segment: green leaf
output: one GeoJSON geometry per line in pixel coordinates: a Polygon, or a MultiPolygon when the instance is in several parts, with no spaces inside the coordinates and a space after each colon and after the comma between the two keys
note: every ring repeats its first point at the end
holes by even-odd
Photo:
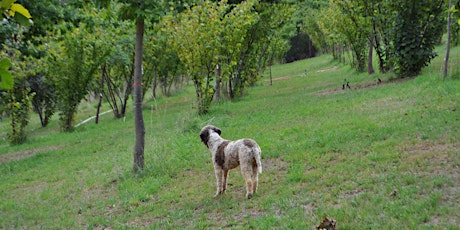
{"type": "Polygon", "coordinates": [[[13,88],[14,82],[12,75],[8,70],[11,66],[12,66],[10,60],[7,58],[5,58],[0,61],[0,89],[7,89],[5,90],[11,89],[13,88]]]}
{"type": "Polygon", "coordinates": [[[5,10],[10,9],[10,6],[17,0],[2,0],[1,3],[1,8],[5,10]]]}
{"type": "Polygon", "coordinates": [[[13,88],[14,82],[12,75],[9,71],[4,70],[0,70],[0,79],[1,77],[0,85],[0,89],[3,89],[8,90],[13,88]]]}
{"type": "Polygon", "coordinates": [[[17,4],[16,3],[12,5],[10,11],[11,16],[15,16],[16,13],[18,13],[22,15],[28,19],[32,18],[32,17],[27,9],[22,6],[23,5],[17,4]]]}
{"type": "Polygon", "coordinates": [[[16,13],[14,16],[14,18],[20,25],[25,26],[30,26],[34,23],[33,22],[30,18],[28,18],[23,15],[19,13],[16,13]]]}
{"type": "Polygon", "coordinates": [[[7,58],[2,58],[4,59],[0,60],[0,69],[4,70],[8,70],[12,65],[9,59],[7,58]]]}

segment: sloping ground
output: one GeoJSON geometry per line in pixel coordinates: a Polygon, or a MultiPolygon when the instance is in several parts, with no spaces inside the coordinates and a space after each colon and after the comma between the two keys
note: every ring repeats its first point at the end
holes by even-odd
{"type": "MultiPolygon", "coordinates": [[[[98,125],[88,123],[78,127],[74,133],[59,133],[55,120],[50,128],[40,129],[37,118],[32,118],[28,143],[20,146],[9,146],[5,143],[0,143],[0,228],[116,229],[120,228],[199,229],[208,228],[311,229],[318,225],[325,216],[333,218],[340,229],[456,229],[460,224],[459,204],[460,156],[460,85],[459,79],[440,80],[439,72],[440,58],[435,59],[432,65],[418,78],[389,83],[392,74],[369,76],[361,74],[323,57],[273,67],[273,85],[268,81],[261,81],[258,86],[251,88],[247,96],[235,102],[226,102],[215,105],[209,115],[198,117],[193,111],[193,87],[186,88],[175,97],[146,101],[144,115],[146,126],[145,171],[138,175],[132,175],[131,168],[134,139],[132,114],[119,120],[104,116],[98,125]],[[263,173],[260,177],[260,190],[251,201],[244,198],[244,183],[238,169],[230,171],[227,194],[214,199],[215,179],[209,152],[199,140],[198,132],[208,121],[221,128],[225,139],[254,138],[262,146],[263,173]],[[341,89],[345,78],[350,82],[351,89],[341,89]],[[379,77],[384,83],[377,84],[379,77]]],[[[7,122],[2,122],[0,130],[6,130],[7,122]]],[[[460,56],[458,47],[452,54],[460,56]]]]}

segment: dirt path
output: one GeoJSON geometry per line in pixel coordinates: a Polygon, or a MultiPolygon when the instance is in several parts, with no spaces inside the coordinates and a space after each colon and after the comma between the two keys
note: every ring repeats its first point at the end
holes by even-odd
{"type": "Polygon", "coordinates": [[[48,147],[44,147],[35,149],[21,151],[8,153],[0,156],[0,163],[2,163],[19,160],[32,156],[41,152],[56,150],[63,148],[63,146],[46,146],[48,147]]]}

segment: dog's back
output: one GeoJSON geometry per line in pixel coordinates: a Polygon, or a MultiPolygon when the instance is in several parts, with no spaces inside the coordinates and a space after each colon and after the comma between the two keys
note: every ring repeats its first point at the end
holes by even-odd
{"type": "Polygon", "coordinates": [[[232,144],[228,146],[229,154],[231,158],[237,160],[241,161],[245,161],[249,164],[247,165],[253,165],[255,162],[256,168],[257,166],[257,171],[259,174],[262,173],[261,152],[261,150],[259,146],[254,140],[245,138],[246,139],[241,139],[233,142],[232,144]]]}

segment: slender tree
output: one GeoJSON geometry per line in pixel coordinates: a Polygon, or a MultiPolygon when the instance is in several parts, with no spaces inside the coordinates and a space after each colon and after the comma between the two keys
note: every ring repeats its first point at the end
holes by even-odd
{"type": "MultiPolygon", "coordinates": [[[[179,9],[185,1],[169,1],[147,0],[148,1],[140,0],[117,0],[123,4],[120,14],[123,18],[135,20],[136,30],[135,58],[133,92],[134,100],[134,112],[135,134],[134,160],[133,163],[133,172],[136,173],[144,169],[144,156],[145,134],[145,128],[142,110],[142,80],[143,70],[142,66],[143,40],[146,20],[150,20],[152,22],[157,22],[164,12],[170,9],[179,9]]],[[[110,1],[105,0],[106,3],[110,1]]]]}
{"type": "Polygon", "coordinates": [[[447,76],[448,64],[450,52],[451,34],[452,21],[451,17],[453,9],[452,6],[452,0],[449,0],[449,7],[447,21],[447,33],[446,50],[443,67],[443,80],[445,80],[447,76]]]}
{"type": "Polygon", "coordinates": [[[133,171],[136,172],[144,168],[144,156],[145,134],[145,128],[142,110],[142,56],[143,46],[144,24],[144,18],[139,16],[136,20],[136,37],[135,54],[134,81],[133,85],[134,99],[134,110],[135,136],[136,138],[134,150],[134,154],[133,171]]]}
{"type": "Polygon", "coordinates": [[[145,128],[142,110],[142,64],[143,40],[145,25],[145,21],[148,15],[158,15],[159,3],[156,1],[150,1],[134,0],[136,1],[119,0],[123,5],[120,13],[123,18],[127,19],[131,19],[135,21],[136,29],[134,63],[134,77],[133,88],[134,110],[135,138],[133,165],[133,172],[136,173],[144,169],[144,157],[145,135],[145,128]]]}

